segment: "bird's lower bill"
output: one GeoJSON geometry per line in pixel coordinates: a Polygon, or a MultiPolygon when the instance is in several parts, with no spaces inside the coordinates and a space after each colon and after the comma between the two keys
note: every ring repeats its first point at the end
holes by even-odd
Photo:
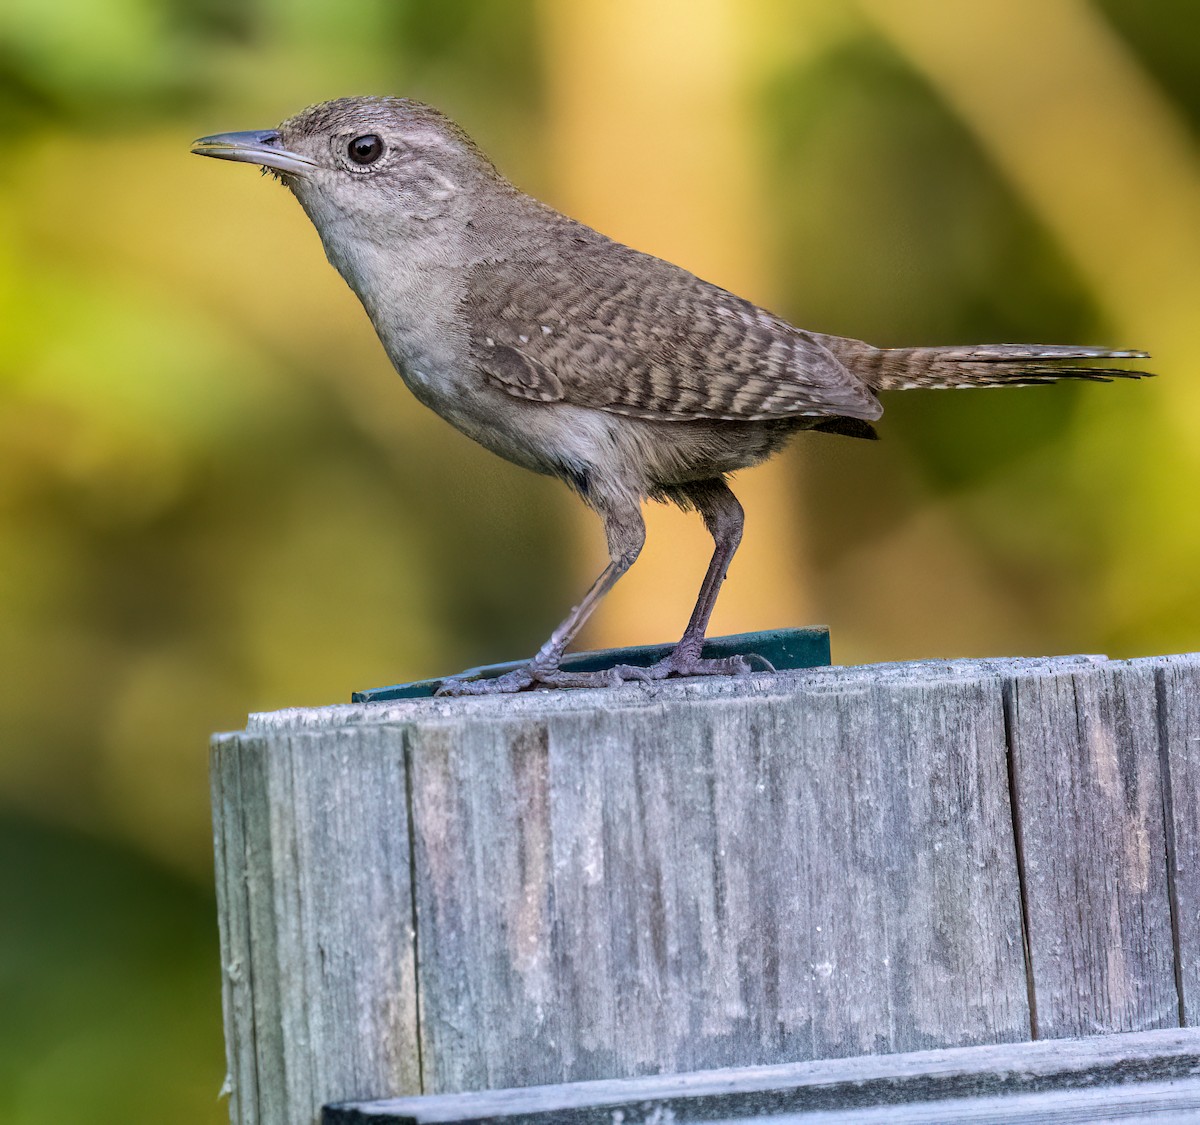
{"type": "Polygon", "coordinates": [[[304,174],[317,166],[314,161],[283,148],[277,131],[247,131],[218,134],[201,138],[194,142],[191,153],[222,159],[250,163],[292,174],[304,174]]]}

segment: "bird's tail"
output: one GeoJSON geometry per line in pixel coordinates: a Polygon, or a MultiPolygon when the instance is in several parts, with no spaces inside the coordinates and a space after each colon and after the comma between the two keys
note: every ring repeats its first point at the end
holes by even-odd
{"type": "Polygon", "coordinates": [[[929,347],[888,349],[866,348],[856,352],[848,366],[875,391],[929,388],[1036,385],[1072,379],[1107,382],[1115,378],[1146,378],[1152,373],[1116,367],[1096,366],[1094,360],[1140,360],[1149,358],[1147,352],[1053,345],[996,344],[958,347],[929,347]]]}

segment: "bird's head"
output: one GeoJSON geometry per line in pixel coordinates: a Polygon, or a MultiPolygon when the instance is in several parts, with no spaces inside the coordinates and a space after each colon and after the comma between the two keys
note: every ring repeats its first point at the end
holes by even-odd
{"type": "Polygon", "coordinates": [[[358,97],[334,100],[310,107],[271,130],[217,134],[196,140],[192,153],[255,164],[274,174],[292,190],[324,236],[336,230],[380,239],[413,238],[427,227],[465,215],[475,190],[483,183],[504,183],[492,164],[462,129],[434,108],[405,98],[358,97]]]}

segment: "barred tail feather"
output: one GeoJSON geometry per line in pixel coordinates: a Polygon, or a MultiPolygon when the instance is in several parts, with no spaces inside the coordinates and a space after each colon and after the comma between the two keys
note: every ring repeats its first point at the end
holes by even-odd
{"type": "Polygon", "coordinates": [[[1092,362],[1102,360],[1139,360],[1149,358],[1146,352],[1070,346],[997,344],[979,346],[877,349],[857,354],[853,370],[875,391],[926,388],[1038,385],[1066,380],[1106,381],[1148,377],[1153,373],[1116,367],[1095,366],[1092,362]]]}

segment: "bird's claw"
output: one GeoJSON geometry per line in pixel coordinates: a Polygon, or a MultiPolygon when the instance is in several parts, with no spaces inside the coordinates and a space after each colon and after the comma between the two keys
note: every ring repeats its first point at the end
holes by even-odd
{"type": "Polygon", "coordinates": [[[623,665],[621,671],[638,675],[625,677],[646,680],[659,680],[674,676],[680,677],[701,676],[748,675],[755,671],[776,671],[770,662],[756,653],[749,656],[737,655],[720,658],[704,658],[677,647],[664,659],[649,667],[636,669],[623,665]]]}
{"type": "Polygon", "coordinates": [[[509,694],[523,690],[536,682],[531,666],[527,665],[514,669],[497,677],[464,679],[453,677],[443,680],[435,692],[435,697],[458,697],[509,694]]]}
{"type": "Polygon", "coordinates": [[[757,671],[775,674],[777,671],[776,667],[765,657],[757,653],[750,653],[740,658],[749,665],[747,672],[757,671]]]}
{"type": "Polygon", "coordinates": [[[491,678],[465,679],[450,678],[443,681],[435,693],[438,697],[477,696],[511,694],[533,688],[580,688],[615,687],[628,682],[648,683],[671,677],[737,675],[748,675],[755,671],[775,672],[774,666],[759,654],[741,655],[719,658],[704,658],[676,648],[665,658],[650,666],[619,665],[597,671],[570,671],[557,668],[540,668],[532,663],[491,678]]]}
{"type": "Polygon", "coordinates": [[[531,663],[496,677],[468,679],[449,678],[443,681],[435,693],[439,697],[451,697],[511,694],[533,688],[581,688],[617,686],[623,681],[612,669],[590,672],[572,672],[557,668],[539,667],[531,663]]]}

